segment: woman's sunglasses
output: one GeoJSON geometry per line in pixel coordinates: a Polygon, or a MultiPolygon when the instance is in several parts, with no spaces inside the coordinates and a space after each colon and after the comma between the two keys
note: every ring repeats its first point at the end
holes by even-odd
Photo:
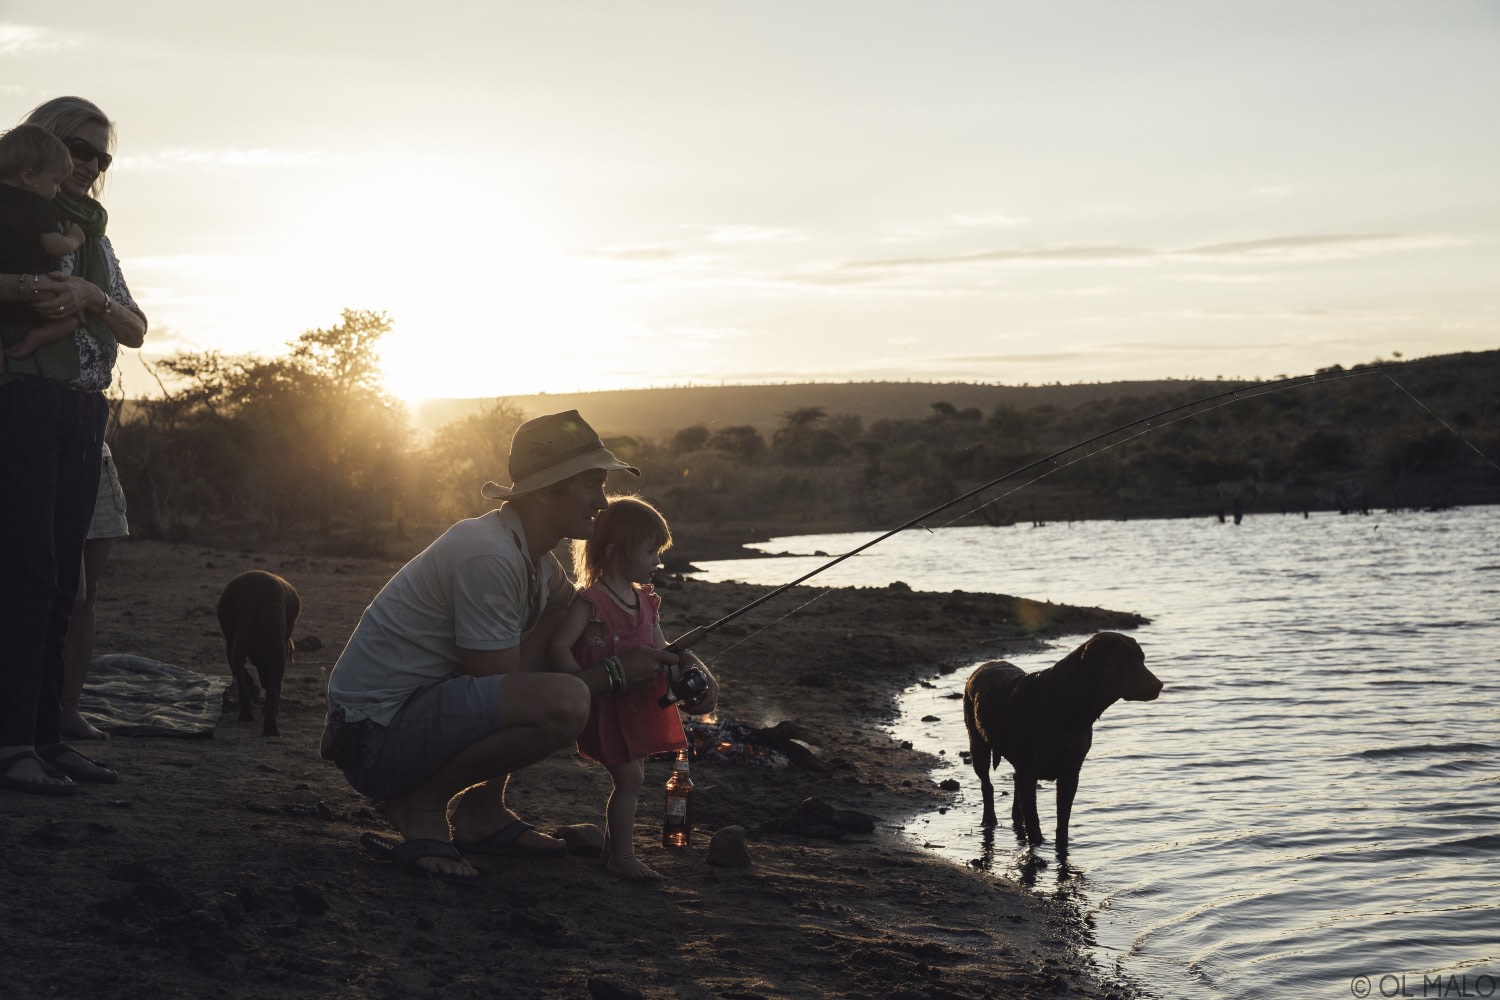
{"type": "Polygon", "coordinates": [[[107,171],[112,162],[112,156],[108,153],[97,149],[86,140],[78,137],[69,137],[63,141],[73,159],[82,161],[96,160],[100,174],[107,171]]]}

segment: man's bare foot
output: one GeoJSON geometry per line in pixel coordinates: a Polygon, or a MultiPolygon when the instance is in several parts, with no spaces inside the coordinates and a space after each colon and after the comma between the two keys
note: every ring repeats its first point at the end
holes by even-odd
{"type": "MultiPolygon", "coordinates": [[[[465,850],[483,842],[520,821],[520,817],[492,794],[480,789],[471,789],[460,797],[451,817],[453,840],[465,850]]],[[[566,849],[567,842],[528,828],[512,841],[516,847],[540,853],[560,852],[566,849]]]]}
{"type": "MultiPolygon", "coordinates": [[[[405,840],[430,839],[448,843],[452,841],[448,824],[446,803],[437,806],[415,803],[409,798],[387,800],[382,807],[386,817],[405,840]]],[[[427,871],[464,876],[476,876],[478,871],[465,860],[439,857],[422,857],[413,862],[427,871]]]]}
{"type": "Polygon", "coordinates": [[[606,855],[605,866],[606,870],[615,875],[630,880],[661,880],[662,876],[657,872],[632,855],[625,857],[615,857],[606,855]]]}
{"type": "Polygon", "coordinates": [[[110,735],[96,727],[81,715],[76,705],[63,705],[62,732],[64,740],[110,740],[110,735]]]}

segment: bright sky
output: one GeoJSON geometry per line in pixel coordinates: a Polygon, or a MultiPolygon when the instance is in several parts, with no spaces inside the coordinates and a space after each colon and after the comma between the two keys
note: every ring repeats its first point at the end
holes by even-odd
{"type": "MultiPolygon", "coordinates": [[[[79,93],[118,121],[119,141],[104,198],[129,284],[151,319],[145,359],[188,348],[276,354],[301,331],[334,323],[344,306],[387,311],[396,325],[384,355],[389,387],[408,398],[725,382],[896,379],[1031,382],[1297,374],[1332,364],[1500,347],[1500,5],[1491,0],[1226,2],[867,0],[504,0],[500,2],[0,0],[0,124],[6,128],[47,97],[79,93]]],[[[133,361],[121,369],[129,395],[151,391],[150,378],[133,361]]]]}

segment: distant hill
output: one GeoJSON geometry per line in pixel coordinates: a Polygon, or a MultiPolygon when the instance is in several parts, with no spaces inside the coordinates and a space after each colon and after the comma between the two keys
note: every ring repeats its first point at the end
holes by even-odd
{"type": "MultiPolygon", "coordinates": [[[[711,430],[749,424],[767,435],[782,422],[781,414],[804,407],[823,407],[829,416],[849,414],[861,417],[867,425],[881,419],[919,419],[932,414],[932,404],[942,402],[961,410],[974,407],[987,416],[1000,405],[1022,410],[1048,405],[1067,410],[1100,399],[1148,395],[1193,384],[1180,379],[1039,386],[1014,386],[961,383],[882,382],[699,386],[607,391],[570,394],[539,394],[508,397],[529,415],[577,409],[602,435],[627,434],[661,441],[680,430],[700,423],[711,430]]],[[[419,431],[426,432],[480,409],[489,399],[443,399],[428,401],[415,409],[414,420],[419,431]]]]}
{"type": "MultiPolygon", "coordinates": [[[[978,502],[950,519],[997,525],[1097,518],[1199,516],[1334,509],[1346,511],[1500,503],[1500,349],[1325,370],[1326,378],[1244,393],[1244,381],[1169,380],[1040,386],[883,382],[684,387],[510,398],[524,415],[578,408],[642,476],[629,484],[704,537],[730,540],[814,531],[885,527],[957,496],[978,502]],[[1045,473],[979,501],[980,492],[1045,465],[1045,473]],[[826,419],[784,418],[816,407],[826,419]],[[677,436],[698,424],[708,433],[677,436]]],[[[278,361],[289,380],[249,379],[230,384],[221,399],[192,386],[168,399],[125,402],[110,445],[132,504],[132,531],[182,541],[302,537],[321,551],[379,553],[477,510],[477,485],[503,469],[516,414],[511,408],[454,425],[465,414],[482,413],[486,400],[448,400],[423,406],[416,427],[404,423],[378,392],[351,393],[323,374],[278,361]],[[419,433],[445,425],[451,430],[438,438],[419,433]]]]}

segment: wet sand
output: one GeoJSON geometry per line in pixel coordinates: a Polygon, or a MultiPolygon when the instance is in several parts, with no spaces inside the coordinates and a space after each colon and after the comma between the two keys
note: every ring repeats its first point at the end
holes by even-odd
{"type": "MultiPolygon", "coordinates": [[[[816,763],[763,768],[703,763],[694,768],[694,844],[675,852],[659,845],[665,761],[650,762],[637,827],[638,854],[667,877],[657,884],[626,883],[583,855],[548,861],[484,859],[481,886],[457,886],[405,876],[366,856],[357,843],[363,831],[391,832],[376,811],[317,756],[324,679],[361,611],[400,563],[393,560],[257,555],[154,542],[118,543],[100,592],[98,653],[133,652],[229,679],[213,607],[225,581],[247,568],[272,569],[297,585],[305,608],[296,635],[321,639],[322,649],[301,653],[284,689],[280,738],[261,738],[259,725],[222,717],[212,739],[119,738],[84,749],[120,770],[122,781],[59,800],[0,791],[6,997],[592,997],[857,998],[1103,997],[1124,995],[1088,968],[1077,914],[1010,883],[936,859],[893,832],[901,818],[950,800],[928,773],[933,760],[900,745],[884,729],[902,687],[924,676],[1044,638],[1131,627],[1134,616],[979,594],[915,594],[903,589],[797,589],[699,645],[723,684],[719,718],[759,726],[795,722],[811,745],[816,763]],[[713,832],[732,825],[748,832],[749,868],[711,867],[706,848],[713,832]],[[871,833],[794,821],[807,799],[873,818],[871,833]]],[[[541,830],[602,822],[609,776],[571,752],[558,754],[515,777],[510,803],[541,830]]],[[[719,618],[765,592],[762,588],[685,580],[662,586],[664,629],[670,637],[719,618]]],[[[967,746],[958,721],[951,753],[967,746]]]]}

